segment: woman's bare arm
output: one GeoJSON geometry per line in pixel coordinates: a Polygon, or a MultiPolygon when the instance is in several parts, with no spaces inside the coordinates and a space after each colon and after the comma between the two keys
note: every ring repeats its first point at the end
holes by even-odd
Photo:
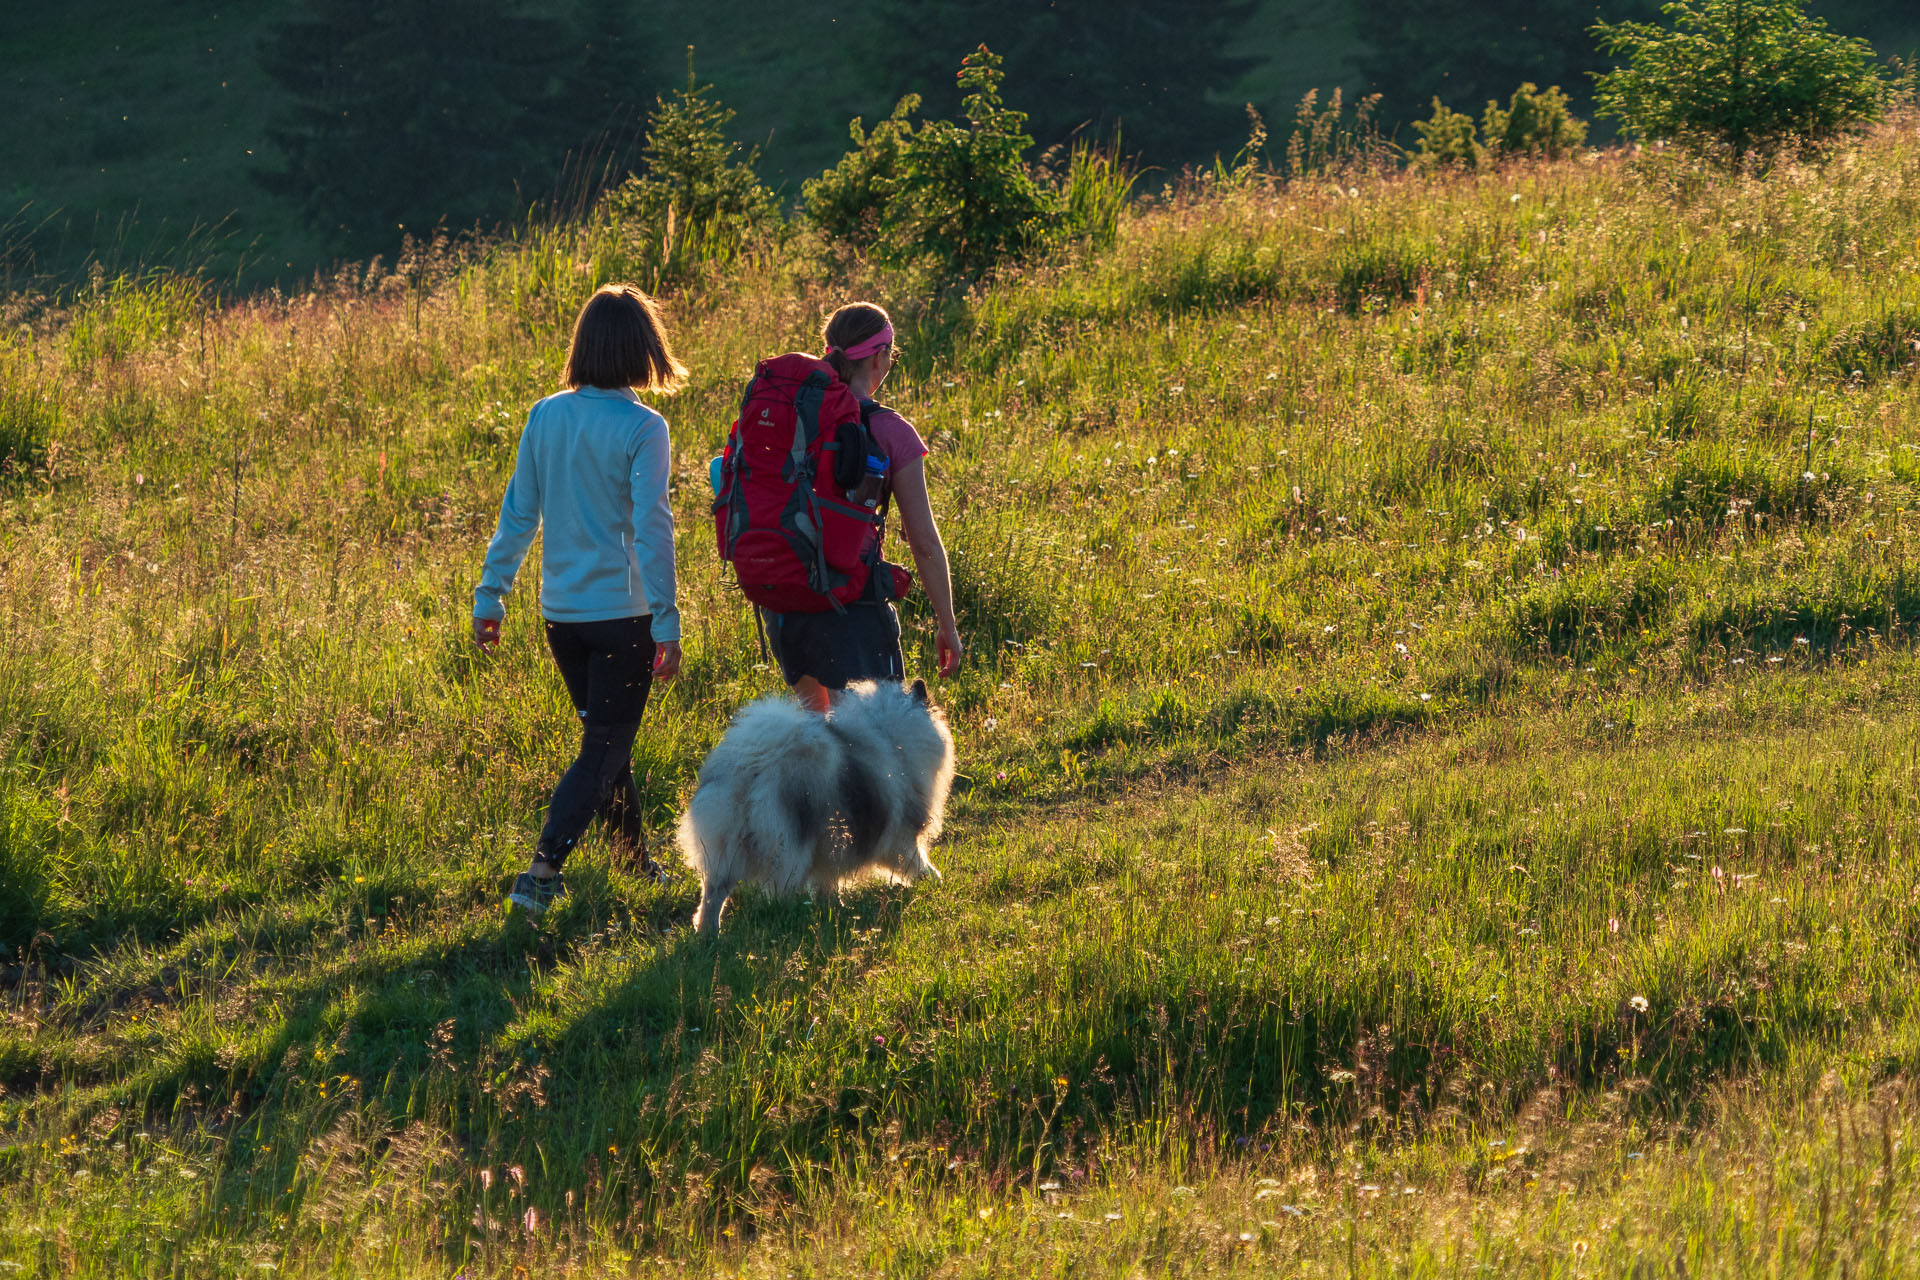
{"type": "Polygon", "coordinates": [[[952,675],[958,668],[963,646],[958,633],[954,610],[949,559],[931,509],[923,457],[896,467],[892,479],[892,494],[900,513],[902,533],[913,556],[918,575],[934,611],[938,630],[940,675],[952,675]]]}

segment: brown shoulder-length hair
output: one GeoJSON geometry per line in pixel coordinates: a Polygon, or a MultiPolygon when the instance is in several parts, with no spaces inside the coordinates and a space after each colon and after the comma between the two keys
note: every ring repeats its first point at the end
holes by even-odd
{"type": "Polygon", "coordinates": [[[581,308],[575,324],[567,358],[565,380],[569,387],[626,388],[665,394],[678,390],[689,372],[672,353],[656,302],[631,284],[607,284],[598,289],[581,308]]]}
{"type": "Polygon", "coordinates": [[[880,333],[892,323],[885,309],[871,302],[854,302],[838,308],[828,319],[823,328],[822,339],[827,351],[825,358],[832,366],[842,382],[847,381],[854,362],[847,359],[843,352],[880,333]]]}

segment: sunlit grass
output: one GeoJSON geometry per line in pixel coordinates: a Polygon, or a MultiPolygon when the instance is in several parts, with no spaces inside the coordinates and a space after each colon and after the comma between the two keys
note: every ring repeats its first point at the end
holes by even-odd
{"type": "MultiPolygon", "coordinates": [[[[731,710],[775,683],[712,556],[703,475],[755,356],[810,343],[822,312],[848,295],[879,296],[901,319],[906,359],[886,394],[926,432],[970,664],[942,689],[967,775],[931,889],[853,893],[838,911],[748,895],[716,945],[687,932],[695,885],[646,885],[588,845],[567,907],[535,929],[498,903],[573,743],[526,591],[490,661],[463,640],[472,582],[527,404],[554,383],[572,308],[625,263],[615,227],[534,231],[472,259],[433,251],[399,275],[210,311],[190,281],[108,282],[0,354],[0,899],[0,1266],[41,1273],[397,1273],[629,1264],[865,1274],[1540,1269],[1687,1265],[1689,1275],[1899,1260],[1910,1212],[1916,814],[1912,627],[1920,602],[1913,380],[1920,154],[1904,121],[1827,167],[1728,181],[1614,154],[1429,181],[1403,176],[1186,196],[1128,214],[1116,244],[936,301],[791,244],[671,300],[694,382],[672,404],[688,669],[652,706],[635,765],[660,832],[731,710]]],[[[930,628],[910,607],[910,658],[925,669],[930,628]]]]}

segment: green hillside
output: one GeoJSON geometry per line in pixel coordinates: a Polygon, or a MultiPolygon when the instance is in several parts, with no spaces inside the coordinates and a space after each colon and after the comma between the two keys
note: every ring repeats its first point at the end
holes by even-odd
{"type": "MultiPolygon", "coordinates": [[[[0,137],[0,197],[15,260],[29,247],[41,268],[59,272],[96,257],[113,270],[154,262],[207,263],[215,278],[238,272],[243,283],[295,279],[328,262],[323,244],[249,175],[255,170],[279,168],[267,130],[286,105],[281,92],[258,67],[259,41],[294,6],[286,3],[237,9],[208,3],[163,11],[109,0],[79,0],[70,5],[0,17],[6,72],[0,105],[17,125],[0,137]],[[111,55],[102,57],[102,31],[111,32],[111,55]]],[[[633,133],[653,96],[684,81],[686,45],[698,47],[700,76],[717,81],[742,112],[738,135],[767,149],[766,176],[791,188],[826,166],[844,149],[848,117],[889,107],[842,90],[846,71],[829,56],[767,85],[761,71],[813,26],[789,6],[764,4],[755,21],[741,21],[740,9],[688,5],[669,39],[651,42],[657,53],[649,82],[632,86],[633,133]]]]}
{"type": "MultiPolygon", "coordinates": [[[[291,203],[269,196],[249,174],[283,164],[267,133],[288,106],[281,89],[262,73],[256,56],[265,33],[300,7],[290,1],[236,8],[207,0],[162,9],[114,0],[76,0],[59,6],[18,6],[0,16],[0,106],[11,126],[0,134],[0,287],[17,287],[40,276],[69,281],[91,260],[117,270],[158,263],[203,266],[212,277],[248,287],[297,281],[330,264],[336,252],[300,221],[291,203]]],[[[635,33],[646,54],[644,82],[631,85],[632,119],[613,146],[630,157],[645,106],[684,79],[686,47],[696,46],[698,71],[738,112],[737,137],[763,149],[762,172],[790,196],[843,151],[849,117],[882,115],[891,107],[888,68],[859,64],[887,17],[879,0],[863,0],[825,12],[763,0],[716,6],[659,0],[659,29],[635,33]]],[[[1253,102],[1268,114],[1283,142],[1294,104],[1308,89],[1368,89],[1358,69],[1367,51],[1365,24],[1351,1],[1315,7],[1296,0],[1260,0],[1231,50],[1246,63],[1238,83],[1209,91],[1219,103],[1253,102]]],[[[1920,47],[1920,17],[1858,0],[1827,0],[1817,6],[1845,30],[1869,35],[1886,53],[1920,47]]],[[[590,8],[586,0],[535,5],[542,12],[576,16],[590,8]]],[[[525,202],[547,200],[562,177],[522,191],[525,202]]],[[[1008,92],[1019,106],[1023,90],[1016,70],[1008,92]]]]}
{"type": "Polygon", "coordinates": [[[81,0],[71,4],[17,9],[0,19],[4,53],[0,104],[11,124],[0,138],[0,206],[16,258],[24,241],[47,270],[60,272],[95,256],[111,268],[172,259],[196,264],[211,250],[223,274],[251,257],[310,266],[318,249],[246,176],[268,151],[264,126],[276,96],[251,53],[274,10],[224,10],[208,5],[168,8],[81,0]]]}
{"type": "MultiPolygon", "coordinates": [[[[528,403],[554,385],[569,318],[589,289],[632,268],[617,227],[563,228],[422,273],[212,307],[190,280],[110,281],[0,353],[0,969],[0,1273],[27,1276],[1004,1275],[1907,1274],[1916,1254],[1920,728],[1920,486],[1913,350],[1920,337],[1920,149],[1906,114],[1822,168],[1787,163],[1761,181],[1607,153],[1457,176],[1349,173],[1341,181],[1196,188],[1128,214],[1110,251],[1068,253],[939,304],[806,241],[666,299],[693,381],[671,404],[688,666],[650,709],[634,765],[660,841],[730,712],[775,686],[706,532],[704,472],[754,357],[810,341],[824,309],[857,295],[894,307],[906,357],[888,393],[925,431],[970,662],[939,689],[966,775],[928,886],[854,889],[834,908],[746,892],[715,942],[690,935],[696,885],[644,881],[592,839],[569,868],[573,897],[536,927],[500,905],[575,732],[523,584],[494,658],[467,641],[471,589],[528,403]]],[[[928,619],[907,609],[910,665],[928,668],[928,619]]]]}

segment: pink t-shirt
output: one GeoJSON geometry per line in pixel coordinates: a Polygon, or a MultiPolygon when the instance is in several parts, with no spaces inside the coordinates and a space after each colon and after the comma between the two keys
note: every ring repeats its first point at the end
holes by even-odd
{"type": "Polygon", "coordinates": [[[896,470],[902,465],[928,455],[929,450],[914,426],[901,415],[890,409],[883,408],[873,413],[869,419],[868,426],[875,441],[889,459],[891,469],[896,470]]]}

